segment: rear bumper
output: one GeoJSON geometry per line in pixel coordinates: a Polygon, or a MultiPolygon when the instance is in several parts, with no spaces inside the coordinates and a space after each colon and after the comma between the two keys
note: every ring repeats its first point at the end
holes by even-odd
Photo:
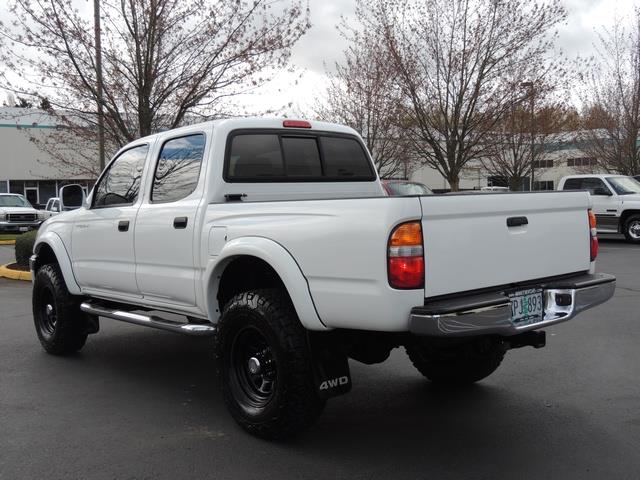
{"type": "Polygon", "coordinates": [[[418,335],[442,337],[461,337],[493,334],[507,336],[537,329],[569,320],[579,313],[609,300],[615,292],[616,280],[614,276],[605,274],[584,274],[562,280],[535,286],[542,289],[544,305],[543,319],[536,323],[516,327],[511,321],[511,301],[505,292],[470,295],[448,300],[435,301],[412,309],[410,316],[409,329],[411,333],[418,335]]]}

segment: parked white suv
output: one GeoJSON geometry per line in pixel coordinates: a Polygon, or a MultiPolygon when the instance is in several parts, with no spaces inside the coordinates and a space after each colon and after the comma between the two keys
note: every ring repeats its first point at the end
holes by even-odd
{"type": "Polygon", "coordinates": [[[18,194],[2,193],[0,196],[0,232],[7,233],[22,233],[37,228],[41,224],[44,219],[44,213],[37,210],[30,204],[24,196],[18,194]]]}
{"type": "Polygon", "coordinates": [[[309,426],[320,414],[327,398],[350,390],[349,358],[371,365],[385,361],[393,348],[403,346],[416,369],[431,381],[446,385],[470,384],[495,372],[509,348],[545,346],[544,327],[572,319],[581,312],[609,299],[615,291],[615,277],[594,273],[597,241],[587,192],[450,195],[386,197],[362,138],[351,128],[328,123],[270,119],[234,119],[199,124],[140,139],[123,148],[107,166],[85,203],[80,185],[62,187],[62,206],[84,206],[49,219],[39,231],[30,264],[34,279],[33,310],[36,332],[46,352],[63,355],[82,349],[88,334],[99,331],[98,316],[191,335],[215,335],[218,372],[224,399],[235,420],[250,433],[263,437],[287,437],[309,426]],[[159,310],[184,315],[184,322],[171,321],[150,312],[159,310]]]}
{"type": "Polygon", "coordinates": [[[634,177],[606,174],[588,174],[586,175],[574,175],[563,177],[558,185],[558,190],[585,190],[590,193],[596,218],[597,229],[598,233],[623,233],[628,241],[634,243],[640,243],[640,183],[634,177]]]}

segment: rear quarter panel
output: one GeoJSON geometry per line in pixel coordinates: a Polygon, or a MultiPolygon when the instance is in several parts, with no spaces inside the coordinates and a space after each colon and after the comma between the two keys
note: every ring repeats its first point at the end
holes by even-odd
{"type": "Polygon", "coordinates": [[[203,241],[208,243],[211,229],[225,227],[226,238],[221,243],[220,236],[212,235],[214,245],[205,247],[208,257],[217,250],[224,252],[225,244],[246,237],[264,237],[281,245],[295,259],[307,282],[309,291],[322,325],[331,328],[350,328],[389,331],[406,331],[410,309],[423,302],[423,290],[395,290],[389,287],[387,277],[387,242],[392,229],[399,223],[422,218],[419,198],[379,198],[238,203],[209,204],[203,231],[203,241]]]}

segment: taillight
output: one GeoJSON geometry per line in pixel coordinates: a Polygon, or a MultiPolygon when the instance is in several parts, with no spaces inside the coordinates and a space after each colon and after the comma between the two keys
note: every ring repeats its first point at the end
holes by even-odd
{"type": "Polygon", "coordinates": [[[425,270],[423,245],[421,224],[419,221],[403,223],[396,227],[393,231],[389,239],[388,248],[388,280],[391,287],[399,289],[416,289],[424,287],[424,276],[425,270]]]}
{"type": "Polygon", "coordinates": [[[596,218],[592,211],[593,210],[588,210],[589,225],[590,235],[590,260],[593,261],[595,260],[598,254],[599,246],[598,238],[597,237],[596,218]]]}

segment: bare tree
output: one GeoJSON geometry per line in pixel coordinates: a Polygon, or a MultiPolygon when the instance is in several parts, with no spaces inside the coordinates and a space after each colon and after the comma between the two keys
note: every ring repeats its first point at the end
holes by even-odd
{"type": "Polygon", "coordinates": [[[487,136],[487,146],[484,155],[478,160],[483,170],[493,177],[501,178],[511,190],[516,191],[529,187],[527,180],[531,181],[533,172],[540,174],[564,159],[555,152],[557,143],[573,141],[572,134],[579,122],[576,111],[560,102],[549,101],[544,98],[548,93],[542,87],[537,92],[540,97],[537,107],[532,113],[526,103],[514,104],[510,110],[487,136]],[[532,123],[537,126],[532,130],[532,123]]]}
{"type": "Polygon", "coordinates": [[[453,191],[458,189],[461,170],[470,160],[483,156],[487,147],[486,137],[511,108],[513,87],[525,80],[537,83],[560,68],[558,63],[545,58],[555,42],[554,28],[564,21],[567,13],[558,0],[551,0],[535,3],[524,0],[434,0],[427,2],[416,0],[359,0],[358,8],[368,30],[384,38],[399,79],[398,83],[408,103],[412,127],[409,138],[425,164],[439,171],[448,181],[453,191]]]}
{"type": "MultiPolygon", "coordinates": [[[[102,0],[104,92],[103,103],[107,144],[112,151],[136,138],[198,119],[224,115],[225,100],[256,88],[287,63],[293,45],[309,27],[309,12],[302,0],[102,0]]],[[[7,66],[1,73],[1,86],[13,92],[48,98],[48,112],[55,117],[61,128],[55,141],[40,140],[61,168],[80,169],[96,172],[96,107],[98,99],[92,15],[82,13],[74,7],[74,0],[10,0],[10,9],[15,17],[13,23],[0,25],[0,64],[7,66]],[[67,154],[69,149],[88,153],[72,160],[67,154]],[[59,141],[66,143],[61,152],[56,152],[55,145],[59,141]],[[69,147],[70,137],[81,144],[78,148],[69,147]]]]}
{"type": "Polygon", "coordinates": [[[381,177],[388,178],[407,178],[417,164],[412,156],[409,143],[404,134],[407,119],[406,110],[403,106],[401,92],[397,86],[397,75],[388,53],[380,39],[373,40],[369,34],[364,34],[355,27],[343,23],[340,31],[349,42],[349,46],[344,52],[344,61],[335,64],[335,73],[328,72],[329,85],[325,94],[318,102],[315,113],[319,118],[349,125],[361,134],[372,156],[381,177]]]}
{"type": "Polygon", "coordinates": [[[612,29],[603,28],[599,40],[595,65],[589,64],[583,76],[581,95],[584,108],[585,131],[581,133],[584,138],[580,146],[586,154],[595,159],[597,169],[627,175],[640,174],[640,147],[637,142],[640,132],[640,9],[635,8],[630,27],[621,21],[617,21],[612,29]]]}

